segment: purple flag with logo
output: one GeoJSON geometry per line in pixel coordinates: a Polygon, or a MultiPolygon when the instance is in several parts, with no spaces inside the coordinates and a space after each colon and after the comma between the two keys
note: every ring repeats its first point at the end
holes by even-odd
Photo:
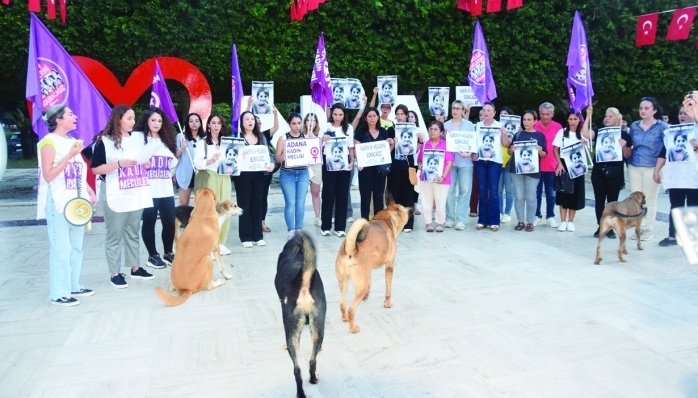
{"type": "Polygon", "coordinates": [[[474,94],[480,102],[482,104],[493,101],[497,96],[497,92],[491,70],[488,51],[484,35],[481,27],[479,21],[476,21],[473,46],[469,68],[468,81],[473,90],[474,94]]]}
{"type": "Polygon", "coordinates": [[[178,118],[163,75],[157,60],[155,62],[155,69],[153,77],[151,93],[150,106],[162,109],[165,114],[169,118],[171,123],[175,124],[179,123],[178,118]]]}
{"type": "Polygon", "coordinates": [[[316,103],[323,109],[331,104],[333,101],[331,86],[329,69],[324,40],[324,35],[321,34],[319,38],[318,43],[315,60],[312,72],[310,84],[312,102],[316,103]]]}
{"type": "Polygon", "coordinates": [[[97,134],[106,126],[111,110],[108,104],[62,46],[34,14],[31,15],[26,88],[25,98],[32,102],[32,122],[33,130],[41,139],[48,133],[48,129],[42,118],[42,111],[54,105],[65,104],[78,116],[77,129],[70,135],[76,138],[85,140],[87,146],[92,140],[93,136],[97,134]]]}
{"type": "Polygon", "coordinates": [[[592,85],[587,41],[584,26],[580,15],[577,10],[575,14],[571,38],[567,60],[568,72],[567,84],[570,102],[570,106],[575,112],[579,112],[584,108],[590,104],[594,93],[592,85]]]}
{"type": "Polygon", "coordinates": [[[231,75],[232,85],[232,127],[233,133],[237,136],[239,125],[239,119],[241,111],[241,101],[243,100],[244,94],[239,68],[236,47],[235,43],[232,48],[232,71],[231,75]]]}

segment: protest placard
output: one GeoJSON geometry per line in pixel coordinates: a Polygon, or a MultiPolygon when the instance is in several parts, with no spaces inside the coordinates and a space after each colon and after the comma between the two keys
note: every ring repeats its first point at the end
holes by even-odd
{"type": "Polygon", "coordinates": [[[392,159],[390,153],[390,147],[388,142],[384,140],[374,142],[357,144],[355,145],[357,165],[361,167],[368,167],[392,163],[392,159]]]}
{"type": "Polygon", "coordinates": [[[309,165],[322,164],[321,149],[321,142],[319,138],[301,138],[297,139],[285,139],[284,158],[285,167],[289,168],[309,165]]]}

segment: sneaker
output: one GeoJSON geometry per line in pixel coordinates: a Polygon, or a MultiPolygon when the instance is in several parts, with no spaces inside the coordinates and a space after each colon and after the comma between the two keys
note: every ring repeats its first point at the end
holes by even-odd
{"type": "Polygon", "coordinates": [[[346,220],[347,223],[351,223],[355,221],[356,220],[352,217],[348,217],[346,220]]]}
{"type": "Polygon", "coordinates": [[[159,254],[156,253],[156,254],[149,256],[146,265],[153,268],[157,269],[161,269],[166,267],[167,265],[161,258],[159,254]]]}
{"type": "Polygon", "coordinates": [[[144,268],[140,267],[135,271],[131,270],[131,277],[140,279],[149,280],[154,278],[154,276],[146,271],[144,268]]]}
{"type": "Polygon", "coordinates": [[[242,242],[243,249],[244,248],[252,248],[253,246],[253,242],[242,242]]]}
{"type": "Polygon", "coordinates": [[[616,239],[617,237],[616,232],[615,234],[614,230],[611,230],[607,233],[606,237],[610,239],[616,239]]]}
{"type": "Polygon", "coordinates": [[[411,233],[412,231],[412,229],[403,229],[403,232],[406,233],[411,233]]]}
{"type": "Polygon", "coordinates": [[[670,246],[678,245],[678,243],[676,239],[665,238],[659,242],[659,246],[665,247],[670,246]]]}
{"type": "Polygon", "coordinates": [[[256,242],[254,242],[254,245],[259,246],[266,246],[266,242],[264,240],[260,240],[256,242]]]}
{"type": "Polygon", "coordinates": [[[221,244],[219,246],[219,250],[221,255],[230,255],[231,253],[231,252],[225,245],[221,244]]]}
{"type": "Polygon", "coordinates": [[[644,241],[648,241],[652,239],[653,237],[653,230],[651,229],[643,229],[641,233],[641,240],[644,241]]]}
{"type": "Polygon", "coordinates": [[[533,224],[532,222],[533,226],[538,226],[542,219],[541,217],[535,217],[533,224]]]}
{"type": "Polygon", "coordinates": [[[163,261],[167,263],[171,266],[174,260],[174,253],[170,252],[163,255],[163,261]]]}
{"type": "Polygon", "coordinates": [[[446,220],[445,224],[444,222],[444,227],[447,228],[453,228],[455,224],[453,220],[446,220]]]}
{"type": "Polygon", "coordinates": [[[335,233],[337,237],[345,237],[346,235],[345,231],[336,231],[335,233]]]}
{"type": "Polygon", "coordinates": [[[571,222],[567,222],[566,224],[566,228],[567,232],[574,232],[576,230],[574,224],[571,222]]]}
{"type": "Polygon", "coordinates": [[[558,231],[563,232],[565,232],[567,229],[567,223],[563,221],[563,222],[560,223],[558,227],[558,231]]]}
{"type": "Polygon", "coordinates": [[[292,231],[288,231],[287,236],[287,240],[291,240],[295,235],[295,230],[290,230],[292,231]]]}
{"type": "Polygon", "coordinates": [[[559,226],[558,225],[557,222],[556,222],[554,217],[549,217],[551,218],[547,218],[547,222],[548,224],[551,228],[555,228],[559,226]]]}
{"type": "Polygon", "coordinates": [[[460,231],[464,230],[465,228],[465,224],[462,222],[458,222],[456,225],[455,230],[460,231]]]}
{"type": "Polygon", "coordinates": [[[76,299],[72,297],[63,297],[56,300],[51,300],[51,303],[55,305],[67,307],[77,306],[80,302],[76,299]]]}
{"type": "Polygon", "coordinates": [[[119,289],[126,288],[128,287],[128,284],[125,279],[125,275],[123,273],[119,273],[114,276],[111,277],[111,284],[115,287],[119,289]]]}
{"type": "Polygon", "coordinates": [[[71,292],[71,295],[74,296],[82,297],[91,296],[95,294],[94,290],[83,288],[82,287],[79,291],[75,292],[71,292]]]}
{"type": "Polygon", "coordinates": [[[321,218],[317,217],[316,218],[314,224],[314,225],[319,227],[320,225],[321,227],[322,223],[321,218]]]}
{"type": "Polygon", "coordinates": [[[503,223],[507,223],[511,222],[511,216],[507,214],[503,214],[501,218],[501,222],[503,223]]]}
{"type": "Polygon", "coordinates": [[[321,233],[322,236],[328,236],[330,235],[330,231],[328,230],[322,230],[321,233]]]}

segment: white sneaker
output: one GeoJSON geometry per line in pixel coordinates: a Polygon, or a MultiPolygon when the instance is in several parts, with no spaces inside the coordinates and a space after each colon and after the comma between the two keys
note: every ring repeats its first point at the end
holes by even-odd
{"type": "Polygon", "coordinates": [[[348,217],[346,220],[347,223],[351,223],[355,221],[356,220],[352,217],[348,217]]]}
{"type": "Polygon", "coordinates": [[[242,246],[245,248],[252,248],[253,246],[253,242],[242,242],[242,246]]]}
{"type": "Polygon", "coordinates": [[[540,218],[542,217],[535,217],[535,220],[533,222],[533,226],[538,226],[542,219],[540,218]]]}
{"type": "MultiPolygon", "coordinates": [[[[547,220],[548,225],[552,228],[554,228],[558,227],[558,225],[554,218],[554,217],[547,218],[547,220]]],[[[564,232],[564,229],[563,230],[564,232]]]]}
{"type": "Polygon", "coordinates": [[[321,230],[321,235],[324,236],[328,236],[330,235],[330,231],[328,230],[323,230],[322,232],[321,230]]]}
{"type": "Polygon", "coordinates": [[[337,237],[345,237],[346,235],[345,231],[336,231],[335,233],[337,237]]]}
{"type": "Polygon", "coordinates": [[[412,229],[403,229],[403,232],[406,233],[411,233],[412,231],[412,229]]]}
{"type": "Polygon", "coordinates": [[[571,222],[567,222],[566,226],[566,230],[569,232],[573,232],[575,231],[575,227],[573,223],[571,222]]]}
{"type": "Polygon", "coordinates": [[[315,221],[314,225],[320,227],[322,223],[321,218],[316,218],[315,221]]]}
{"type": "Polygon", "coordinates": [[[254,242],[254,245],[261,246],[266,246],[266,242],[264,240],[260,240],[256,242],[254,242]]]}
{"type": "Polygon", "coordinates": [[[445,224],[444,222],[444,227],[447,228],[453,228],[455,223],[451,220],[446,220],[445,224]]]}
{"type": "Polygon", "coordinates": [[[295,230],[290,230],[292,231],[288,231],[287,236],[287,240],[291,240],[294,236],[295,234],[295,230]]]}
{"type": "Polygon", "coordinates": [[[564,222],[564,221],[560,223],[558,227],[558,231],[563,232],[565,232],[567,229],[567,222],[564,222]]]}
{"type": "Polygon", "coordinates": [[[511,216],[507,214],[503,214],[500,221],[503,223],[507,223],[511,222],[511,216]]]}
{"type": "Polygon", "coordinates": [[[219,250],[221,255],[230,255],[231,253],[231,252],[225,245],[221,244],[219,246],[219,250]]]}
{"type": "Polygon", "coordinates": [[[465,229],[465,224],[461,222],[458,222],[456,225],[455,230],[460,231],[461,231],[465,229]]]}
{"type": "Polygon", "coordinates": [[[648,241],[652,239],[653,237],[653,229],[643,228],[641,232],[641,241],[648,241]]]}

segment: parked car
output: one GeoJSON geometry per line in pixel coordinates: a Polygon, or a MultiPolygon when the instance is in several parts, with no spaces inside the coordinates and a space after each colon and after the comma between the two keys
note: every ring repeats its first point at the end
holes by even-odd
{"type": "Polygon", "coordinates": [[[21,151],[22,147],[20,134],[21,133],[17,132],[11,136],[10,141],[8,147],[8,151],[11,155],[17,151],[21,151]]]}

